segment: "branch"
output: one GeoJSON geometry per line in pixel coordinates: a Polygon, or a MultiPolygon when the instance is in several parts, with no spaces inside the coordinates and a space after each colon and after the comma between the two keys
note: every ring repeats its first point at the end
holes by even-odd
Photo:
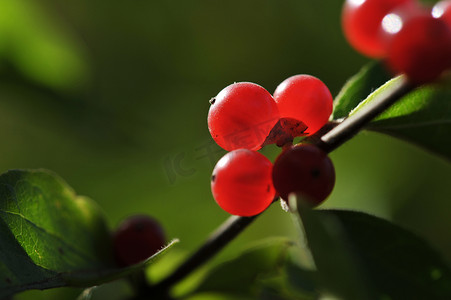
{"type": "MultiPolygon", "coordinates": [[[[350,117],[339,123],[329,131],[317,138],[311,141],[325,151],[329,153],[344,143],[356,134],[367,124],[374,118],[398,100],[411,91],[415,87],[403,79],[392,89],[381,93],[369,104],[350,117]]],[[[153,286],[150,290],[166,290],[184,278],[193,271],[201,266],[216,254],[240,233],[260,215],[250,217],[244,217],[232,216],[217,229],[195,253],[190,257],[171,274],[165,279],[153,286]]]]}
{"type": "Polygon", "coordinates": [[[168,277],[157,284],[154,288],[168,288],[182,279],[207,261],[217,253],[247,227],[251,223],[252,223],[257,216],[249,217],[245,217],[231,216],[214,232],[210,236],[203,245],[168,277]]]}

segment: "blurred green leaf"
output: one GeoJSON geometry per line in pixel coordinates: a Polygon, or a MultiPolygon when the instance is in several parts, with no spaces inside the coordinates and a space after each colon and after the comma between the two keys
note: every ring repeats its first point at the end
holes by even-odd
{"type": "Polygon", "coordinates": [[[388,295],[392,299],[451,299],[451,270],[440,254],[435,251],[427,242],[410,232],[383,219],[360,212],[333,210],[329,211],[315,211],[318,218],[332,216],[339,220],[353,248],[362,260],[374,286],[382,294],[388,295]]]}
{"type": "Polygon", "coordinates": [[[355,75],[348,80],[334,100],[333,120],[334,120],[346,117],[353,109],[359,105],[359,103],[368,97],[368,95],[387,82],[392,76],[387,72],[385,67],[382,62],[375,61],[365,66],[355,75]]]}
{"type": "Polygon", "coordinates": [[[88,80],[88,66],[85,52],[76,39],[73,33],[66,29],[64,23],[60,22],[39,4],[33,1],[2,0],[0,15],[0,62],[5,59],[11,63],[26,77],[41,84],[58,89],[77,89],[88,80]]]}
{"type": "Polygon", "coordinates": [[[229,295],[217,293],[203,293],[199,294],[190,295],[187,297],[183,297],[183,300],[255,300],[255,296],[251,296],[253,297],[247,296],[229,295]]]}
{"type": "Polygon", "coordinates": [[[318,276],[318,272],[314,270],[310,270],[303,268],[299,266],[293,262],[288,262],[286,268],[286,272],[288,276],[288,281],[294,288],[300,292],[308,294],[317,294],[320,284],[318,276]]]}
{"type": "Polygon", "coordinates": [[[195,293],[216,292],[240,296],[250,296],[256,294],[258,287],[259,279],[270,276],[274,276],[280,273],[284,264],[288,248],[294,244],[287,239],[274,239],[248,249],[236,258],[221,264],[215,267],[207,274],[205,280],[196,288],[195,293]]]}
{"type": "Polygon", "coordinates": [[[292,251],[296,252],[299,251],[299,245],[296,245],[289,249],[289,254],[286,259],[285,265],[283,269],[277,276],[263,277],[260,281],[258,288],[258,294],[256,299],[264,300],[268,299],[269,300],[312,300],[317,299],[317,293],[308,292],[305,290],[297,290],[292,287],[289,282],[290,278],[287,274],[287,267],[286,265],[290,263],[292,256],[292,251]]]}
{"type": "Polygon", "coordinates": [[[440,255],[423,240],[415,235],[385,220],[360,212],[333,210],[319,210],[313,211],[306,207],[300,206],[298,211],[302,219],[307,239],[319,273],[319,278],[326,287],[336,294],[344,299],[377,299],[388,297],[387,299],[451,299],[451,271],[440,255]],[[362,290],[367,283],[371,284],[370,289],[362,290]]]}
{"type": "Polygon", "coordinates": [[[38,170],[34,171],[14,170],[0,175],[0,298],[28,289],[43,289],[64,286],[91,286],[126,276],[142,268],[157,255],[156,254],[147,260],[136,265],[121,269],[115,267],[112,257],[112,248],[110,235],[103,216],[99,208],[89,198],[77,196],[71,188],[61,179],[48,171],[38,170]]]}
{"type": "Polygon", "coordinates": [[[296,294],[288,295],[277,290],[273,290],[265,287],[259,294],[258,297],[253,299],[264,300],[313,300],[317,298],[307,297],[301,296],[296,294]]]}
{"type": "MultiPolygon", "coordinates": [[[[349,244],[346,234],[337,218],[332,215],[328,214],[319,215],[300,199],[293,197],[290,201],[290,207],[296,207],[296,212],[298,216],[297,221],[302,229],[313,257],[318,273],[318,278],[323,286],[322,291],[340,297],[340,299],[377,299],[372,291],[369,287],[369,279],[362,266],[359,258],[354,255],[353,250],[349,244]]],[[[290,281],[296,281],[292,277],[290,281]]]]}

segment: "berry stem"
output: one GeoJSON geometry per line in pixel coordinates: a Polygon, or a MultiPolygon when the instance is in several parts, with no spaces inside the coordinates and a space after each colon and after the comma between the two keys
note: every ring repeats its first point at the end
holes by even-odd
{"type": "Polygon", "coordinates": [[[257,216],[249,217],[245,217],[231,216],[215,231],[210,236],[200,248],[170,275],[152,288],[161,289],[167,289],[184,278],[190,273],[205,263],[231,241],[249,225],[252,223],[257,216]]]}
{"type": "MultiPolygon", "coordinates": [[[[389,90],[382,93],[368,105],[346,119],[339,123],[329,127],[330,131],[324,133],[320,131],[323,135],[319,137],[316,136],[310,141],[326,152],[331,152],[351,138],[356,134],[368,123],[374,118],[394,103],[412,90],[415,87],[403,78],[399,83],[389,90]]],[[[180,281],[193,271],[205,263],[212,257],[220,251],[260,215],[250,217],[243,217],[231,216],[211,235],[201,247],[169,276],[151,288],[153,290],[167,290],[173,285],[180,281]]]]}

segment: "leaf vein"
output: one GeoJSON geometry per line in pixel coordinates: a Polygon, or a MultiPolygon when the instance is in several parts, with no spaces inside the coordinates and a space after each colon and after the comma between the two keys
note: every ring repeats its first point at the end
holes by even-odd
{"type": "MultiPolygon", "coordinates": [[[[0,210],[1,213],[9,214],[14,216],[19,217],[24,221],[25,221],[33,227],[43,232],[48,235],[53,237],[60,242],[63,246],[68,248],[69,249],[75,254],[82,258],[84,260],[91,263],[95,263],[97,261],[89,255],[88,255],[81,250],[66,242],[59,236],[53,233],[46,230],[46,229],[39,226],[26,218],[26,217],[19,213],[6,211],[4,210],[0,210]]],[[[23,235],[23,228],[21,223],[21,235],[23,235]]],[[[36,239],[35,244],[36,247],[38,242],[38,241],[36,239]]],[[[45,266],[39,265],[43,268],[45,266]]]]}

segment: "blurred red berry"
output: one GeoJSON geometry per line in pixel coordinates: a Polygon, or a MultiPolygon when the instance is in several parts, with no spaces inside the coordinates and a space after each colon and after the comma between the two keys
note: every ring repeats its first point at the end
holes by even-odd
{"type": "Polygon", "coordinates": [[[161,226],[156,220],[148,216],[142,215],[136,215],[128,218],[121,222],[113,236],[113,240],[114,252],[117,264],[122,267],[132,265],[140,262],[148,258],[164,247],[166,242],[165,235],[161,226]]]}
{"type": "Polygon", "coordinates": [[[412,0],[346,0],[342,12],[342,25],[345,36],[350,44],[359,52],[367,56],[375,58],[380,58],[385,56],[387,51],[384,42],[380,36],[380,24],[385,15],[398,6],[402,4],[415,2],[412,0]]]}
{"type": "MultiPolygon", "coordinates": [[[[421,13],[413,15],[392,13],[389,17],[396,21],[396,25],[389,29],[392,36],[389,40],[387,62],[389,68],[396,74],[403,73],[408,77],[410,81],[416,84],[421,84],[430,82],[436,79],[447,69],[451,67],[451,28],[441,19],[436,19],[429,13],[421,13]]],[[[383,26],[384,30],[387,30],[386,26],[383,26]]]]}

